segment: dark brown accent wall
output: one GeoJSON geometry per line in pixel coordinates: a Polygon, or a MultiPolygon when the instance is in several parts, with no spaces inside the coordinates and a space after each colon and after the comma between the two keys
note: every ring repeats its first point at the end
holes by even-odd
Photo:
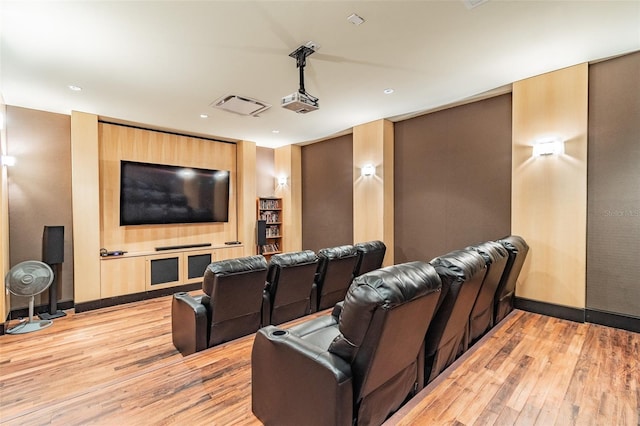
{"type": "Polygon", "coordinates": [[[257,196],[268,197],[274,195],[275,181],[274,151],[272,148],[260,147],[256,147],[256,190],[257,196]]]}
{"type": "Polygon", "coordinates": [[[640,318],[640,51],[632,54],[592,65],[589,69],[588,189],[587,232],[587,309],[618,314],[640,318]]]}
{"type": "Polygon", "coordinates": [[[316,251],[323,248],[353,243],[353,139],[351,134],[309,145],[303,146],[301,150],[302,185],[302,248],[316,251]]]}
{"type": "Polygon", "coordinates": [[[395,263],[417,260],[430,260],[434,257],[482,241],[497,239],[509,234],[511,227],[511,94],[507,94],[395,123],[395,263]]]}
{"type": "MultiPolygon", "coordinates": [[[[8,170],[9,235],[10,267],[26,260],[42,260],[42,239],[44,226],[64,226],[64,261],[58,283],[57,293],[59,301],[68,301],[73,299],[73,262],[72,239],[71,182],[70,116],[10,106],[7,106],[7,141],[9,155],[16,157],[16,164],[8,170]]],[[[12,296],[11,303],[12,310],[28,306],[28,298],[12,296]]],[[[36,304],[48,304],[48,290],[36,297],[36,304]]]]}

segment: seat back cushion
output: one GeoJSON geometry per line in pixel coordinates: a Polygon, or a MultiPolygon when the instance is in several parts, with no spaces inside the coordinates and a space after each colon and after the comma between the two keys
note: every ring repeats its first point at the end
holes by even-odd
{"type": "Polygon", "coordinates": [[[331,307],[339,301],[343,300],[347,290],[353,278],[353,274],[357,261],[357,252],[354,246],[350,245],[345,245],[332,248],[322,249],[318,252],[320,263],[318,270],[317,284],[318,288],[318,309],[321,310],[331,307]]]}
{"type": "Polygon", "coordinates": [[[435,268],[442,281],[443,288],[446,292],[437,309],[433,320],[430,325],[425,338],[425,353],[428,359],[435,357],[435,365],[431,363],[426,364],[425,372],[429,375],[437,374],[454,361],[457,354],[459,346],[463,340],[470,314],[486,272],[486,264],[484,258],[473,250],[458,250],[436,258],[430,262],[435,268]]]}
{"type": "Polygon", "coordinates": [[[487,271],[474,306],[470,315],[470,339],[473,340],[477,338],[493,325],[493,309],[495,296],[497,288],[505,268],[508,258],[507,250],[499,243],[492,241],[489,241],[476,245],[470,248],[477,251],[485,260],[487,267],[487,271]]]}
{"type": "Polygon", "coordinates": [[[527,255],[529,247],[523,238],[519,236],[513,235],[497,241],[504,246],[509,253],[509,258],[497,289],[495,303],[495,310],[494,314],[496,323],[503,319],[512,309],[512,301],[515,290],[517,280],[527,255]]]}
{"type": "Polygon", "coordinates": [[[355,395],[363,396],[386,382],[416,360],[427,328],[438,300],[441,287],[440,280],[434,268],[425,262],[409,262],[372,271],[355,279],[348,292],[339,319],[340,334],[329,347],[329,351],[352,363],[356,391],[355,395]]]}
{"type": "Polygon", "coordinates": [[[375,240],[356,244],[355,247],[358,253],[358,262],[353,276],[358,276],[376,269],[379,269],[382,265],[386,251],[386,245],[381,241],[375,240]]]}
{"type": "Polygon", "coordinates": [[[211,263],[205,272],[203,284],[203,289],[208,296],[211,325],[209,344],[211,346],[255,332],[261,325],[262,296],[267,274],[267,266],[265,258],[259,255],[211,263]]]}

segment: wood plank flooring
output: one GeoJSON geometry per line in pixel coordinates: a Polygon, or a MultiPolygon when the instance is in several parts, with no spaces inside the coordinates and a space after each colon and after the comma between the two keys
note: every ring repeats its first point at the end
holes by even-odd
{"type": "MultiPolygon", "coordinates": [[[[0,425],[160,425],[171,424],[260,425],[251,412],[250,360],[253,334],[187,357],[180,356],[171,343],[170,297],[156,299],[76,314],[55,320],[52,327],[30,334],[0,336],[0,425]]],[[[387,425],[555,425],[640,425],[640,334],[589,324],[579,324],[516,310],[487,336],[390,419],[387,425]]]]}

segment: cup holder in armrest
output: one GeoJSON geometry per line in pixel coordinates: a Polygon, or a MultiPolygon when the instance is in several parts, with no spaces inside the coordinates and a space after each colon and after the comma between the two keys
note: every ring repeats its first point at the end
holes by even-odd
{"type": "Polygon", "coordinates": [[[285,336],[289,334],[289,332],[288,330],[284,330],[278,329],[270,333],[272,337],[281,337],[285,336]]]}

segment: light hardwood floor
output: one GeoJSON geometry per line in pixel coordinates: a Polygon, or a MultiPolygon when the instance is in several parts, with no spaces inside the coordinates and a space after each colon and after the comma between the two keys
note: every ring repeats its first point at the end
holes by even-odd
{"type": "MultiPolygon", "coordinates": [[[[156,299],[77,314],[54,320],[53,327],[29,334],[0,336],[0,425],[153,425],[176,424],[246,425],[261,424],[251,413],[250,357],[253,335],[183,358],[171,344],[170,297],[156,299]]],[[[579,324],[515,310],[487,336],[390,419],[388,425],[513,425],[640,425],[640,334],[589,324],[579,324]]]]}

